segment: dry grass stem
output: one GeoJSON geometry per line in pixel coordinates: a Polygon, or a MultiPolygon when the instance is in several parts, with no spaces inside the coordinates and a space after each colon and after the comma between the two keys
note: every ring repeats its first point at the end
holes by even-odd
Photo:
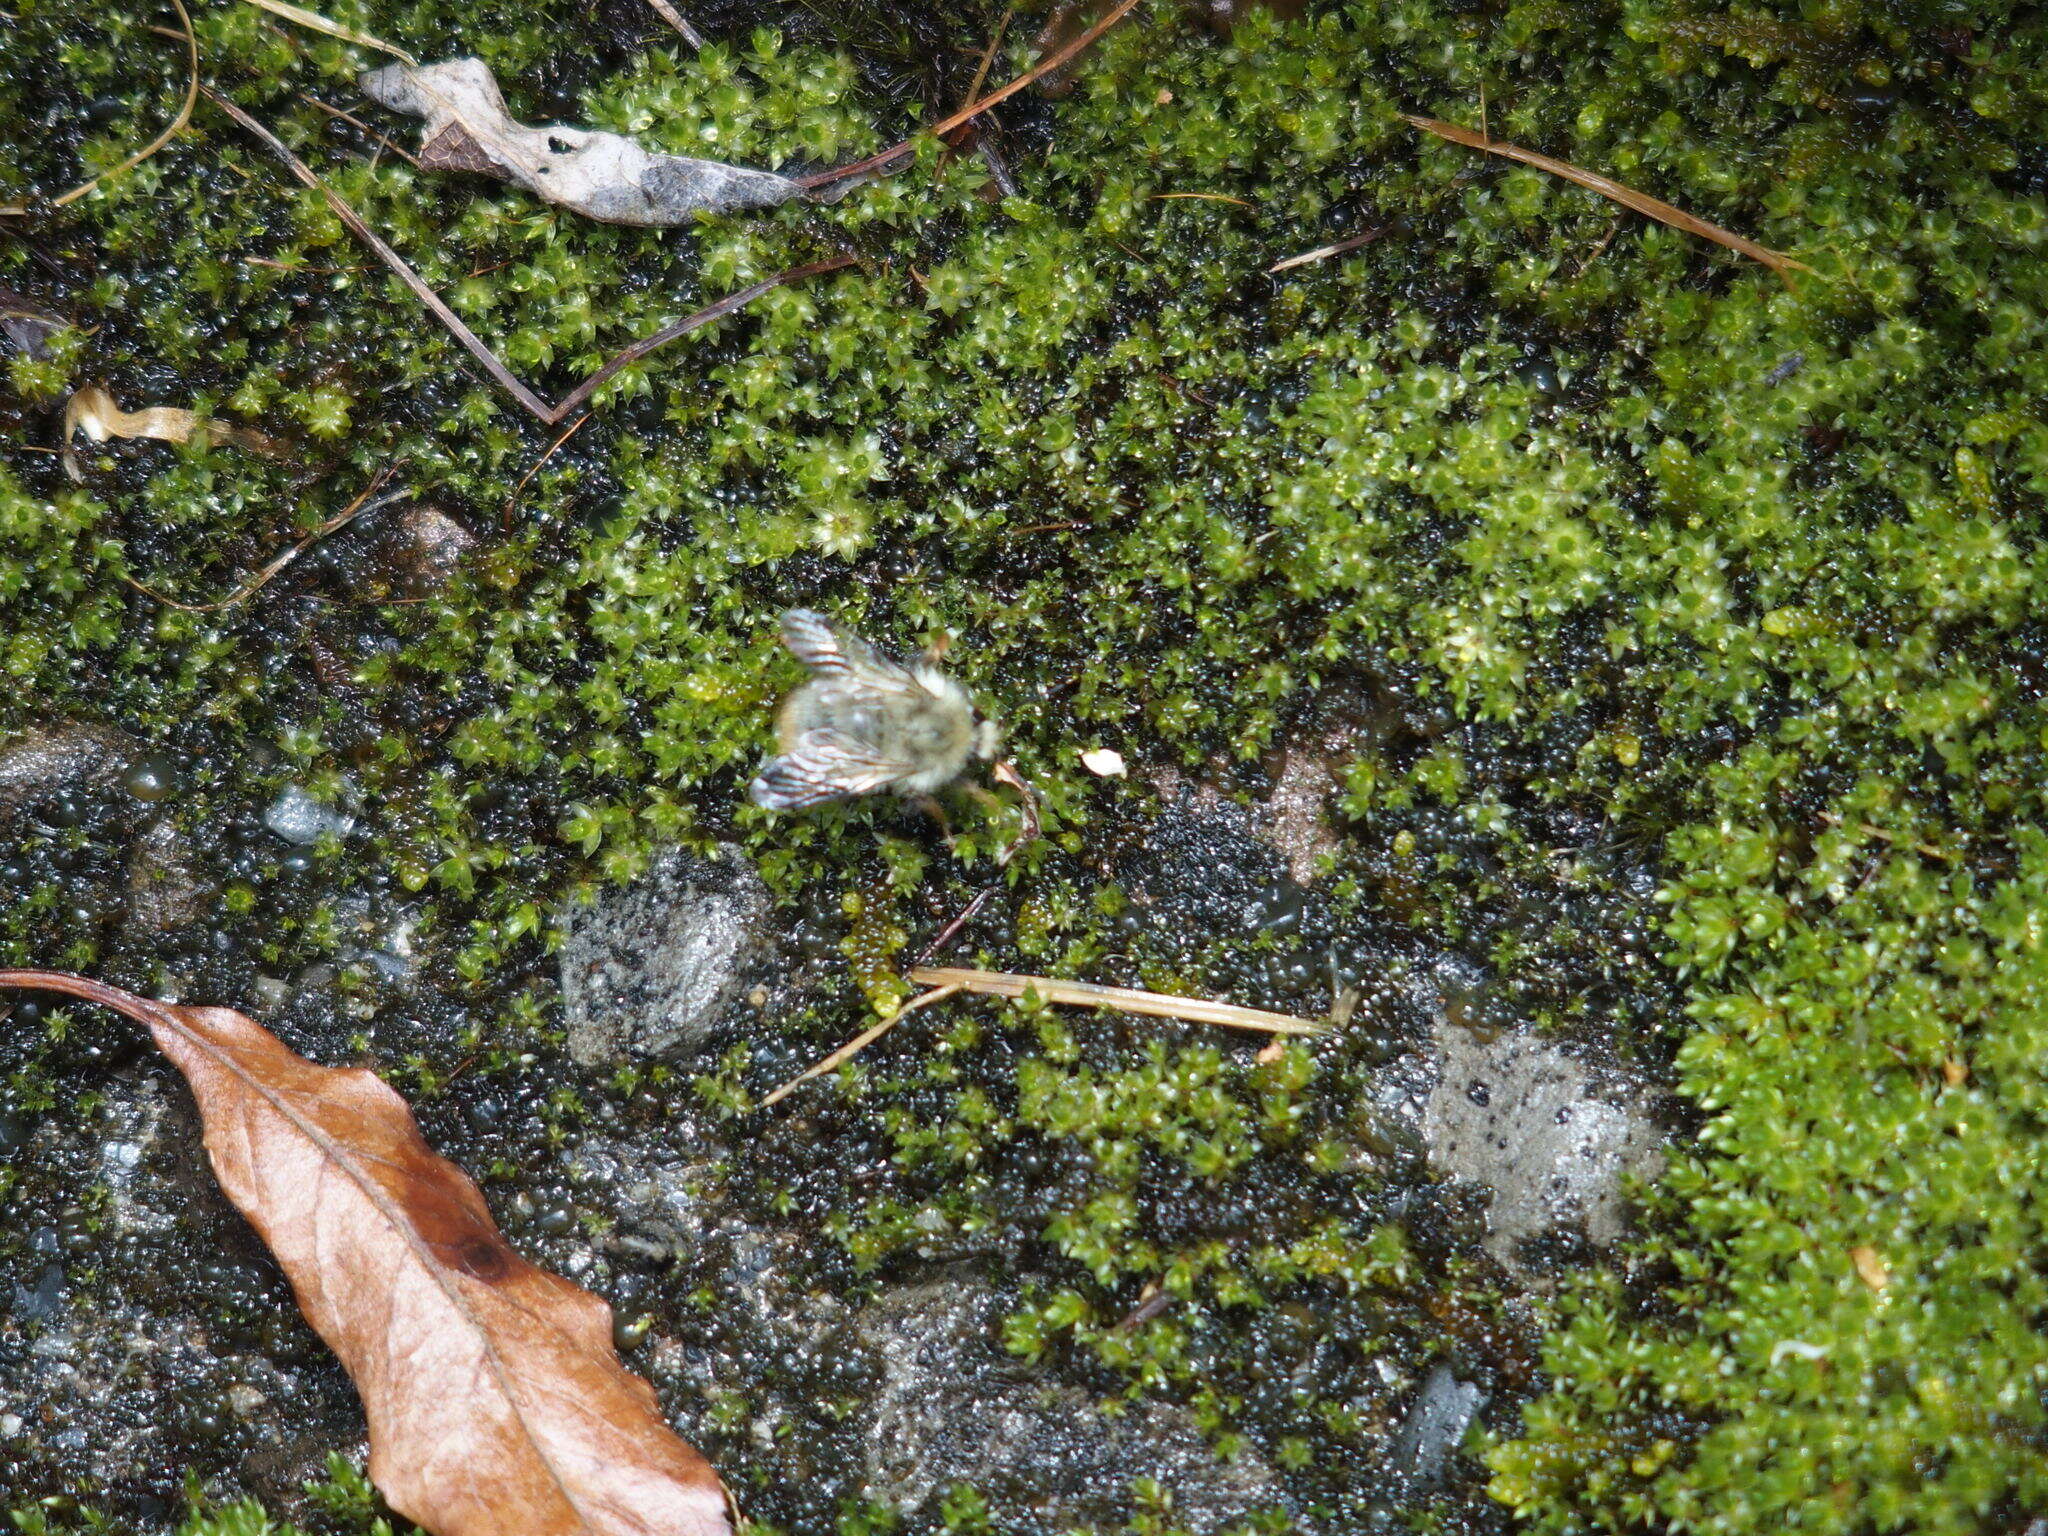
{"type": "Polygon", "coordinates": [[[619,371],[663,345],[741,307],[772,288],[857,264],[854,256],[840,256],[791,268],[728,296],[630,346],[583,381],[557,404],[545,402],[516,376],[389,244],[376,234],[353,208],[297,157],[272,131],[214,89],[201,87],[208,99],[266,145],[303,185],[320,193],[340,221],[381,259],[504,391],[538,420],[549,426],[558,425],[581,408],[593,393],[619,371]]]}
{"type": "Polygon", "coordinates": [[[759,1107],[765,1109],[779,1102],[803,1082],[832,1071],[882,1036],[908,1015],[963,990],[962,984],[940,984],[903,1004],[896,1012],[881,1020],[763,1098],[759,1107]]]}
{"type": "Polygon", "coordinates": [[[1022,997],[1027,990],[1050,1003],[1113,1009],[1140,1014],[1181,1019],[1265,1034],[1311,1036],[1327,1033],[1329,1026],[1302,1018],[1213,1001],[1185,998],[1139,990],[1037,976],[959,968],[921,966],[910,971],[911,981],[933,988],[949,986],[974,993],[1012,998],[1022,997]]]}
{"type": "Polygon", "coordinates": [[[1257,206],[1246,200],[1224,194],[1190,191],[1181,191],[1152,194],[1150,200],[1200,200],[1220,202],[1248,209],[1257,206]]]}
{"type": "MultiPolygon", "coordinates": [[[[104,181],[132,169],[153,155],[181,131],[189,121],[200,91],[199,60],[196,38],[190,17],[180,0],[170,0],[183,29],[180,35],[187,47],[188,61],[188,84],[184,100],[172,121],[157,137],[116,165],[50,200],[53,207],[61,207],[87,196],[104,181]]],[[[0,208],[0,216],[22,216],[28,211],[24,205],[14,205],[0,208]]]]}
{"type": "Polygon", "coordinates": [[[693,48],[700,51],[708,45],[703,35],[666,0],[648,0],[649,6],[693,48]]]}
{"type": "Polygon", "coordinates": [[[246,0],[246,2],[296,24],[352,43],[386,53],[416,67],[418,61],[406,51],[371,35],[332,21],[318,14],[282,0],[246,0]]]}
{"type": "Polygon", "coordinates": [[[393,249],[373,231],[354,209],[303,163],[273,132],[221,94],[207,87],[205,93],[210,101],[270,148],[302,184],[320,193],[339,220],[370,248],[431,311],[498,384],[529,412],[550,425],[557,421],[550,407],[522,383],[393,249]]]}
{"type": "Polygon", "coordinates": [[[1812,267],[1614,180],[1546,155],[1492,139],[1487,134],[1426,116],[1403,113],[1400,117],[1412,126],[1446,140],[1530,165],[1586,187],[1625,207],[1677,229],[1711,240],[1771,268],[1782,278],[1791,270],[1811,272],[1812,267]]]}

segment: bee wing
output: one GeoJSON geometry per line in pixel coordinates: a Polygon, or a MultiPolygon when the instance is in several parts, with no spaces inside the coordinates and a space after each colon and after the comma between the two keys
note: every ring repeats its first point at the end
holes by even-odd
{"type": "Polygon", "coordinates": [[[792,608],[783,614],[780,626],[785,647],[818,676],[839,682],[857,691],[897,694],[921,690],[912,672],[885,656],[860,637],[832,624],[826,617],[812,610],[792,608]]]}
{"type": "Polygon", "coordinates": [[[803,733],[787,753],[769,759],[749,789],[755,803],[774,810],[800,810],[885,789],[914,771],[911,765],[877,755],[872,749],[838,731],[814,730],[803,733]]]}

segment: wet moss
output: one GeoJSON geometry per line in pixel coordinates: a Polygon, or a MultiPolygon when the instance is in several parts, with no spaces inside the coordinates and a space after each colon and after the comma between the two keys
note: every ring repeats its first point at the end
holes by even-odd
{"type": "MultiPolygon", "coordinates": [[[[803,1237],[807,1280],[849,1293],[938,1264],[1026,1271],[1004,1339],[1102,1398],[1167,1397],[1282,1467],[1322,1530],[1371,1530],[1396,1517],[1355,1474],[1399,1400],[1360,1339],[1410,1380],[1437,1354],[1490,1384],[1491,1508],[1470,1471],[1408,1519],[1480,1531],[1516,1512],[1538,1528],[1993,1532],[2041,1511],[2041,1204],[2023,1178],[2039,1136],[2043,741],[2039,504],[2047,484],[2042,21],[2002,4],[1757,5],[1540,0],[1482,9],[1405,0],[1204,35],[1165,14],[1113,33],[1061,103],[1029,103],[994,141],[1018,187],[1005,196],[984,159],[932,153],[846,199],[659,234],[582,224],[497,185],[422,174],[298,93],[353,107],[354,50],[234,7],[196,17],[209,76],[279,128],[525,377],[563,389],[627,342],[755,278],[840,250],[864,259],[626,370],[573,440],[518,416],[310,197],[217,115],[68,210],[40,209],[0,245],[0,280],[80,323],[54,358],[10,365],[20,422],[88,378],[137,403],[197,403],[294,439],[291,458],[132,443],[92,450],[74,487],[49,453],[8,451],[0,487],[0,735],[71,715],[125,731],[128,776],[7,808],[0,955],[229,1003],[280,993],[279,1028],[324,1059],[372,1054],[490,1190],[516,1242],[565,1255],[609,1213],[567,1161],[608,1126],[724,1118],[746,1142],[702,1176],[745,1219],[803,1237]],[[781,687],[771,620],[787,602],[821,604],[906,650],[939,632],[1045,796],[1049,831],[964,940],[987,961],[1318,1011],[1355,981],[1367,998],[1341,1042],[1255,1064],[1196,1034],[966,1001],[932,1011],[770,1124],[751,1105],[898,995],[891,968],[975,888],[1010,821],[963,803],[956,858],[894,804],[774,820],[741,801],[781,687]],[[1444,953],[1467,980],[1446,1002],[1478,1028],[1523,1018],[1627,1060],[1670,1065],[1689,1126],[1634,1252],[1507,1307],[1467,1203],[1358,1106],[1363,1074],[1422,1027],[1397,978],[1444,953]],[[794,1002],[710,1061],[597,1080],[567,1066],[546,955],[561,899],[642,870],[657,844],[736,838],[789,905],[794,1002]],[[1313,894],[1250,845],[1158,814],[1167,771],[1259,795],[1266,757],[1342,698],[1343,839],[1313,894]],[[447,584],[401,589],[374,517],[335,535],[235,609],[175,609],[219,596],[401,459],[403,476],[478,541],[447,584]],[[1436,112],[1617,175],[1811,262],[1792,283],[1539,174],[1408,132],[1395,111],[1436,112]],[[206,915],[155,930],[135,920],[133,850],[159,820],[183,838],[206,915]],[[359,831],[287,847],[262,818],[287,783],[358,816],[359,831]],[[1269,275],[1275,260],[1380,228],[1351,254],[1269,275]],[[1098,782],[1074,758],[1100,740],[1139,772],[1098,782]],[[1148,1281],[1173,1304],[1127,1329],[1148,1281]]],[[[481,51],[525,117],[579,119],[754,164],[814,165],[867,152],[964,90],[995,14],[719,9],[719,46],[693,59],[651,17],[579,7],[365,4],[333,12],[426,56],[481,51]]],[[[23,0],[0,74],[1,193],[52,192],[115,160],[176,108],[178,58],[147,7],[23,0]]],[[[2,1125],[88,1120],[133,1041],[30,999],[11,1004],[2,1125]]],[[[767,1523],[826,1530],[842,1507],[765,1484],[746,1394],[816,1380],[818,1445],[861,1382],[759,1360],[713,1395],[700,1435],[767,1523]]],[[[91,1237],[93,1169],[82,1153],[0,1172],[6,1274],[40,1284],[39,1230],[91,1237]]],[[[207,1280],[197,1262],[233,1224],[209,1207],[178,1240],[195,1267],[155,1303],[211,1309],[244,1341],[289,1304],[256,1253],[245,1281],[207,1280]]],[[[743,1363],[706,1260],[655,1276],[605,1270],[622,1303],[743,1363]]],[[[198,1401],[178,1452],[232,1497],[245,1446],[198,1401]]],[[[13,1462],[21,1497],[89,1495],[76,1462],[44,1449],[13,1462]]],[[[126,1305],[128,1281],[73,1264],[79,1294],[126,1305]]],[[[939,1520],[980,1529],[971,1488],[939,1520]]]]}

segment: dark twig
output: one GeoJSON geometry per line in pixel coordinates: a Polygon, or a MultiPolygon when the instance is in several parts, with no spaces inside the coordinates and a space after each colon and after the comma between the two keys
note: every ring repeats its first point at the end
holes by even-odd
{"type": "Polygon", "coordinates": [[[306,92],[298,92],[300,99],[333,117],[353,126],[421,171],[426,170],[419,159],[399,145],[345,110],[337,108],[306,92]]]}
{"type": "Polygon", "coordinates": [[[1140,0],[1119,0],[1118,4],[1091,28],[1020,76],[913,137],[866,159],[798,179],[805,188],[813,188],[886,167],[912,153],[925,136],[941,137],[1070,62],[1097,41],[1136,7],[1140,0]]]}
{"type": "Polygon", "coordinates": [[[549,417],[550,424],[558,423],[587,401],[596,390],[625,368],[658,348],[749,303],[774,288],[858,264],[858,257],[843,255],[794,267],[729,295],[627,347],[564,397],[549,417]]]}

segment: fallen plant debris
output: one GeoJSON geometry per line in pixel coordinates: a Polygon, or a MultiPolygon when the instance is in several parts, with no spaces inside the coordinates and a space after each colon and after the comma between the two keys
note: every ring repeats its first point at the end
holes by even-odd
{"type": "Polygon", "coordinates": [[[368,97],[388,109],[425,119],[418,161],[424,170],[473,172],[510,180],[548,202],[599,221],[641,227],[673,227],[691,222],[700,213],[771,207],[809,193],[804,183],[777,174],[686,157],[653,153],[621,134],[560,125],[529,127],[510,118],[497,82],[482,59],[466,57],[423,66],[396,64],[363,73],[358,84],[368,97]]]}
{"type": "Polygon", "coordinates": [[[544,425],[557,425],[571,415],[617,372],[663,345],[742,307],[773,288],[858,264],[858,258],[847,254],[793,267],[728,295],[625,349],[552,406],[544,401],[516,376],[387,242],[383,241],[347,203],[306,166],[269,129],[231,101],[208,87],[201,87],[207,99],[264,143],[305,186],[320,193],[342,223],[371,249],[425,305],[500,387],[544,425]]]}
{"type": "Polygon", "coordinates": [[[1427,116],[1400,113],[1401,119],[1414,127],[1449,141],[1528,164],[1584,186],[1619,204],[1669,226],[1711,240],[1772,268],[1782,279],[1788,271],[1813,272],[1810,266],[1605,176],[1546,155],[1494,139],[1487,134],[1427,116]]]}
{"type": "MultiPolygon", "coordinates": [[[[62,207],[87,196],[103,182],[131,170],[159,151],[187,125],[201,90],[197,41],[190,18],[181,0],[169,0],[180,21],[181,35],[186,45],[188,60],[188,79],[186,92],[179,109],[169,124],[150,142],[115,165],[49,200],[50,208],[62,207]]],[[[0,206],[0,217],[19,217],[28,214],[29,205],[0,206]]]]}
{"type": "Polygon", "coordinates": [[[931,988],[956,987],[969,992],[1011,998],[1023,997],[1028,990],[1049,1003],[1114,1009],[1139,1014],[1173,1018],[1274,1035],[1314,1036],[1329,1033],[1329,1025],[1301,1018],[1209,1000],[1185,998],[1141,990],[1031,975],[923,965],[913,968],[908,977],[917,984],[931,988]]]}
{"type": "Polygon", "coordinates": [[[1268,276],[1350,252],[1380,239],[1392,226],[1374,227],[1359,235],[1329,244],[1280,260],[1267,268],[1268,276]]]}
{"type": "Polygon", "coordinates": [[[715,1471],[665,1425],[650,1385],[621,1366],[613,1346],[610,1310],[601,1299],[525,1261],[502,1238],[475,1183],[428,1147],[403,1099],[369,1070],[325,1068],[304,1059],[236,1010],[160,1003],[72,973],[2,970],[0,988],[53,992],[100,1004],[144,1025],[191,1086],[204,1124],[207,1152],[223,1189],[275,1254],[307,1319],[340,1359],[361,1394],[370,1429],[370,1477],[395,1511],[438,1536],[731,1536],[727,1497],[715,1471]]]}
{"type": "Polygon", "coordinates": [[[273,458],[284,452],[284,444],[255,429],[203,417],[186,408],[159,406],[126,412],[105,387],[95,384],[81,387],[68,398],[62,418],[61,449],[67,474],[76,482],[84,477],[71,448],[78,434],[95,444],[115,439],[147,439],[183,444],[200,435],[213,444],[227,444],[273,458]]]}

